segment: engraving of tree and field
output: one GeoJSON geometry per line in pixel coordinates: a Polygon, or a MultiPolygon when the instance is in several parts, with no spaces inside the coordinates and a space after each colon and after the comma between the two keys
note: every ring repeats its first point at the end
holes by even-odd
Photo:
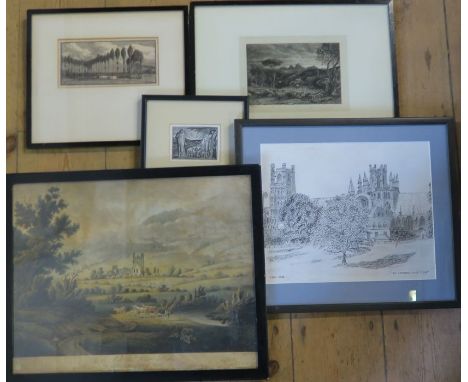
{"type": "Polygon", "coordinates": [[[60,41],[60,82],[61,86],[82,85],[114,85],[137,84],[157,84],[158,80],[157,73],[157,55],[158,43],[157,39],[115,39],[111,40],[92,40],[60,41]]]}
{"type": "Polygon", "coordinates": [[[264,43],[262,44],[247,44],[247,81],[249,98],[252,105],[268,105],[325,104],[342,104],[340,64],[340,43],[264,43]]]}
{"type": "Polygon", "coordinates": [[[272,144],[262,145],[262,184],[264,192],[264,211],[266,266],[267,279],[271,283],[365,281],[420,280],[436,278],[431,178],[429,147],[428,142],[370,142],[364,143],[272,144]]]}
{"type": "Polygon", "coordinates": [[[16,185],[14,189],[14,232],[13,253],[14,275],[14,357],[124,354],[256,351],[256,321],[252,249],[249,180],[242,177],[215,177],[215,179],[182,179],[65,183],[54,184],[16,185]]]}

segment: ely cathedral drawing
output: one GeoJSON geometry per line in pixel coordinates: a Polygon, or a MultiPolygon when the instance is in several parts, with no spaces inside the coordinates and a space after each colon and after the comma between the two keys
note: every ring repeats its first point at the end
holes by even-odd
{"type": "MultiPolygon", "coordinates": [[[[366,232],[367,239],[374,241],[397,240],[403,240],[411,238],[431,238],[433,234],[431,185],[429,183],[427,192],[401,193],[398,173],[388,172],[387,164],[375,165],[369,165],[369,172],[358,176],[356,189],[352,179],[349,180],[347,196],[358,198],[363,208],[369,210],[369,219],[366,232]]],[[[294,164],[289,169],[284,162],[280,168],[276,168],[275,164],[271,164],[270,181],[270,191],[264,193],[264,223],[266,228],[265,237],[267,243],[280,242],[285,235],[284,227],[281,218],[281,212],[288,199],[296,193],[295,179],[296,175],[294,164]]],[[[319,204],[324,204],[331,198],[315,199],[319,204]]]]}
{"type": "Polygon", "coordinates": [[[375,240],[406,239],[410,236],[416,236],[421,238],[432,237],[432,200],[430,183],[426,193],[400,193],[400,187],[398,174],[387,173],[387,164],[381,164],[378,168],[375,164],[369,166],[369,178],[365,172],[357,178],[357,192],[355,192],[353,181],[349,181],[348,195],[357,197],[364,207],[369,209],[369,221],[367,229],[367,238],[375,240]]]}

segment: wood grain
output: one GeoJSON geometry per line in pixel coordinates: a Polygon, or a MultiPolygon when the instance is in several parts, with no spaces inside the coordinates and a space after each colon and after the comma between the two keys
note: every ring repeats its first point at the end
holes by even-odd
{"type": "Polygon", "coordinates": [[[106,0],[106,7],[121,7],[134,5],[135,6],[157,6],[178,5],[188,5],[190,0],[140,0],[133,2],[126,0],[106,0]]]}
{"type": "Polygon", "coordinates": [[[84,8],[101,7],[105,7],[105,0],[60,0],[60,8],[84,8]]]}
{"type": "MultiPolygon", "coordinates": [[[[395,4],[396,34],[399,80],[400,108],[402,116],[453,116],[451,81],[453,85],[454,77],[450,75],[449,56],[446,31],[446,22],[443,2],[436,0],[397,0],[395,4]]],[[[461,311],[454,309],[442,311],[437,310],[398,312],[383,312],[387,369],[387,381],[454,381],[458,378],[451,379],[459,373],[460,355],[459,339],[460,335],[457,325],[461,311]],[[448,330],[450,340],[444,341],[438,336],[448,330]],[[449,323],[449,328],[444,326],[444,319],[449,323]],[[439,358],[432,358],[440,353],[444,355],[439,358]],[[437,344],[437,350],[431,347],[437,344]],[[433,335],[432,339],[426,336],[433,335]]],[[[461,17],[454,12],[453,19],[461,17]]]]}
{"type": "Polygon", "coordinates": [[[275,382],[285,382],[294,381],[294,375],[292,355],[291,320],[291,315],[287,314],[282,314],[280,315],[270,315],[268,318],[268,332],[269,354],[269,367],[270,381],[275,382]]]}
{"type": "Polygon", "coordinates": [[[396,32],[396,46],[400,102],[400,116],[452,116],[448,55],[445,31],[445,22],[443,2],[439,0],[399,0],[394,2],[396,32]]]}
{"type": "MultiPolygon", "coordinates": [[[[325,381],[460,381],[460,310],[453,309],[398,312],[288,315],[270,316],[268,324],[271,380],[280,382],[325,381]]],[[[460,0],[394,0],[395,9],[397,56],[401,116],[432,116],[455,115],[460,139],[460,0]]],[[[138,167],[138,147],[61,150],[26,150],[24,146],[26,74],[26,10],[30,8],[150,6],[188,4],[188,0],[7,0],[7,125],[7,172],[56,171],[129,168],[138,167]]]]}
{"type": "Polygon", "coordinates": [[[115,147],[113,148],[106,148],[106,160],[105,169],[124,169],[139,168],[139,147],[115,147]]]}
{"type": "Polygon", "coordinates": [[[30,150],[25,148],[25,140],[23,132],[18,132],[18,172],[33,172],[68,171],[91,170],[105,169],[105,153],[103,149],[64,149],[30,150]]]}
{"type": "Polygon", "coordinates": [[[6,70],[7,72],[6,81],[6,169],[7,173],[13,173],[17,171],[17,140],[18,120],[17,116],[18,110],[18,95],[20,71],[18,71],[19,51],[18,53],[20,24],[19,15],[19,2],[8,1],[6,5],[6,19],[8,20],[6,28],[6,50],[8,53],[6,56],[6,70]]]}
{"type": "Polygon", "coordinates": [[[357,381],[370,381],[374,382],[385,381],[385,373],[383,339],[381,316],[378,312],[364,313],[359,313],[325,314],[321,313],[301,315],[293,315],[292,329],[295,381],[344,381],[348,382],[357,381]]]}
{"type": "Polygon", "coordinates": [[[446,20],[447,40],[449,57],[451,90],[453,109],[457,130],[457,139],[459,154],[461,151],[461,20],[460,16],[461,12],[461,5],[460,0],[445,0],[445,10],[446,20]]]}
{"type": "Polygon", "coordinates": [[[453,310],[433,310],[410,312],[389,312],[384,315],[385,335],[385,345],[387,358],[388,382],[411,381],[439,382],[460,381],[460,314],[459,309],[453,310]]]}

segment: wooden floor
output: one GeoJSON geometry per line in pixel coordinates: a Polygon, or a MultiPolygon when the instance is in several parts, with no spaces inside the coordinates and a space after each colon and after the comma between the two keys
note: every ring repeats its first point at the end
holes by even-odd
{"type": "MultiPolygon", "coordinates": [[[[280,382],[295,381],[368,381],[372,382],[429,381],[460,381],[460,310],[448,310],[361,312],[357,313],[301,314],[271,316],[269,320],[269,344],[271,380],[280,382]]],[[[460,0],[394,0],[398,73],[401,116],[454,116],[457,123],[458,143],[460,136],[460,0]]],[[[137,164],[137,148],[110,148],[59,150],[26,150],[24,146],[25,114],[25,92],[26,10],[30,8],[86,7],[186,4],[184,0],[7,0],[7,169],[8,173],[23,172],[134,168],[137,164]]]]}

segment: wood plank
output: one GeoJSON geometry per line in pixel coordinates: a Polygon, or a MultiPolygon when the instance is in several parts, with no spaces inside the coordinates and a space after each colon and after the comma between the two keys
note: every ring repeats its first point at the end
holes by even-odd
{"type": "Polygon", "coordinates": [[[269,380],[273,382],[285,382],[294,381],[293,363],[292,356],[291,319],[290,314],[282,314],[280,315],[270,315],[268,318],[268,340],[269,362],[269,380]]]}
{"type": "Polygon", "coordinates": [[[441,309],[410,312],[387,312],[384,316],[386,359],[387,357],[388,382],[411,381],[439,382],[460,380],[460,355],[460,328],[461,322],[459,309],[441,309]]]}
{"type": "Polygon", "coordinates": [[[139,167],[139,147],[110,147],[106,149],[106,169],[130,169],[139,167]]]}
{"type": "Polygon", "coordinates": [[[6,77],[6,168],[7,173],[12,173],[17,171],[17,123],[18,101],[18,81],[20,73],[18,70],[18,64],[19,56],[18,52],[19,38],[19,2],[12,0],[7,0],[6,5],[6,18],[7,22],[6,29],[6,50],[8,53],[6,56],[6,72],[8,73],[6,77]]]}
{"type": "Polygon", "coordinates": [[[86,8],[101,7],[105,7],[105,0],[60,0],[60,7],[63,8],[86,8]]]}
{"type": "Polygon", "coordinates": [[[292,331],[294,362],[294,380],[303,382],[310,381],[370,381],[374,382],[385,381],[384,348],[381,315],[377,312],[357,312],[355,313],[321,313],[301,315],[293,315],[292,326],[292,331]]]}
{"type": "MultiPolygon", "coordinates": [[[[291,344],[291,319],[290,314],[275,314],[268,316],[268,340],[269,362],[269,376],[268,381],[273,382],[294,382],[293,375],[291,344]]],[[[240,381],[230,380],[230,382],[242,382],[240,381]]],[[[243,380],[243,382],[255,382],[247,380],[243,380]]]]}
{"type": "Polygon", "coordinates": [[[452,116],[451,96],[450,91],[448,54],[446,41],[444,11],[443,2],[439,0],[394,0],[397,62],[399,88],[400,116],[452,116]]]}
{"type": "Polygon", "coordinates": [[[138,0],[134,1],[124,0],[106,0],[106,7],[115,7],[138,6],[156,6],[177,5],[188,5],[190,1],[188,0],[138,0]]]}
{"type": "Polygon", "coordinates": [[[18,172],[37,172],[89,170],[105,169],[105,152],[102,148],[82,149],[67,149],[29,150],[25,149],[25,138],[23,132],[18,132],[18,172]]]}
{"type": "Polygon", "coordinates": [[[445,5],[446,25],[450,68],[451,90],[453,109],[457,130],[457,140],[459,153],[461,153],[461,15],[461,0],[445,0],[445,5]]]}

